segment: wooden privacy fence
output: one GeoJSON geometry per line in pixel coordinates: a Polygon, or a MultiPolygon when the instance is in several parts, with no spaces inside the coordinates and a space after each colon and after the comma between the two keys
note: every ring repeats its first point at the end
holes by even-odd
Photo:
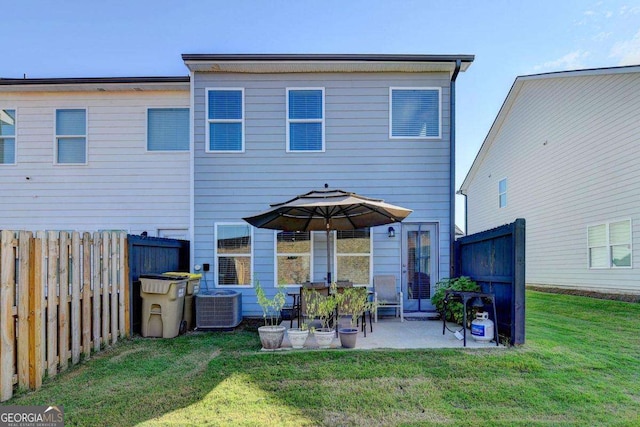
{"type": "Polygon", "coordinates": [[[127,234],[118,232],[91,233],[44,231],[36,232],[2,230],[0,246],[0,401],[5,401],[12,397],[14,388],[35,390],[41,387],[43,375],[52,377],[72,364],[78,364],[82,356],[86,358],[103,347],[116,342],[119,338],[129,336],[129,294],[127,252],[127,234]]]}

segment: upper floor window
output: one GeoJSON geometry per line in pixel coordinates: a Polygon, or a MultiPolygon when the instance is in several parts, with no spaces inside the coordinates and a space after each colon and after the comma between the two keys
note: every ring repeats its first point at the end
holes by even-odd
{"type": "Polygon", "coordinates": [[[216,271],[217,275],[216,282],[218,286],[251,286],[252,280],[252,227],[247,224],[237,223],[217,223],[216,228],[215,236],[216,242],[215,251],[216,271]]]}
{"type": "Polygon", "coordinates": [[[498,185],[499,207],[503,208],[507,206],[507,178],[503,178],[505,179],[500,180],[498,185]]]}
{"type": "Polygon", "coordinates": [[[15,164],[16,160],[16,154],[15,156],[16,146],[15,140],[16,132],[16,110],[0,109],[0,164],[15,164]]]}
{"type": "Polygon", "coordinates": [[[341,231],[336,231],[336,277],[338,281],[349,281],[357,285],[369,285],[372,283],[371,278],[372,256],[372,242],[370,228],[365,229],[341,231]]]}
{"type": "Polygon", "coordinates": [[[287,126],[286,130],[287,148],[287,152],[321,152],[325,150],[324,139],[324,88],[287,88],[286,109],[287,107],[287,126]]]}
{"type": "Polygon", "coordinates": [[[588,227],[588,244],[589,268],[608,268],[631,267],[632,246],[631,245],[631,220],[625,220],[614,222],[596,225],[588,227]]]}
{"type": "Polygon", "coordinates": [[[147,111],[147,151],[185,151],[189,150],[189,108],[149,108],[147,111]]]}
{"type": "Polygon", "coordinates": [[[440,109],[441,101],[441,88],[390,88],[390,138],[415,139],[436,139],[441,137],[441,113],[440,109]]]}
{"type": "Polygon", "coordinates": [[[240,88],[217,88],[215,89],[207,89],[207,126],[206,130],[207,144],[207,152],[244,152],[244,89],[240,88]]]}
{"type": "Polygon", "coordinates": [[[278,231],[276,234],[276,281],[277,285],[298,285],[311,280],[313,275],[312,266],[312,233],[308,231],[304,232],[286,231],[278,231]]]}
{"type": "Polygon", "coordinates": [[[87,164],[87,118],[85,109],[58,109],[56,112],[56,148],[55,159],[57,164],[87,164]]]}

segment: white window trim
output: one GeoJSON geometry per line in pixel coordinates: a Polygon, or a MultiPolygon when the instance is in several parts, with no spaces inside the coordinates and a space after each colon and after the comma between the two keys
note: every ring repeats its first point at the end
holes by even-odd
{"type": "MultiPolygon", "coordinates": [[[[145,109],[145,137],[144,141],[145,145],[145,152],[148,153],[168,154],[175,153],[180,153],[189,152],[190,148],[179,150],[149,150],[149,137],[148,133],[149,127],[149,110],[175,109],[184,109],[189,110],[189,106],[147,106],[145,109]]],[[[189,120],[189,128],[192,126],[189,120]]],[[[189,147],[189,144],[186,146],[189,147]]]]}
{"type": "Polygon", "coordinates": [[[498,204],[499,209],[506,208],[508,205],[508,200],[507,196],[508,188],[508,181],[506,176],[498,181],[498,204]],[[505,189],[504,193],[500,192],[500,183],[505,180],[505,189]],[[505,202],[504,206],[501,206],[501,199],[500,199],[502,195],[505,195],[505,202]]]}
{"type": "MultiPolygon", "coordinates": [[[[633,222],[631,218],[624,218],[598,223],[588,224],[586,228],[587,238],[587,269],[592,270],[631,269],[633,268],[633,222]],[[629,229],[630,260],[630,266],[613,266],[611,249],[613,245],[610,242],[610,224],[621,222],[628,221],[630,226],[629,229]],[[603,225],[605,226],[606,236],[606,244],[604,245],[607,249],[608,267],[592,267],[590,264],[589,250],[593,247],[589,245],[589,229],[592,227],[602,226],[603,225]]],[[[603,247],[601,246],[592,246],[595,247],[603,247]]]]}
{"type": "Polygon", "coordinates": [[[214,268],[213,272],[214,276],[213,280],[215,288],[227,288],[232,289],[253,288],[254,278],[255,277],[254,264],[255,259],[254,256],[254,227],[250,226],[251,251],[249,255],[243,254],[234,254],[233,257],[250,257],[251,260],[250,265],[251,272],[250,283],[249,285],[220,285],[218,282],[218,271],[219,263],[218,261],[219,257],[217,249],[218,226],[232,225],[236,226],[238,225],[247,226],[247,222],[214,222],[214,268]]]}
{"type": "Polygon", "coordinates": [[[325,87],[287,87],[285,97],[286,138],[286,153],[317,153],[326,151],[325,117],[326,117],[325,110],[325,87]],[[322,119],[289,119],[289,92],[298,90],[320,90],[322,93],[322,119]],[[322,139],[322,146],[321,150],[290,150],[290,123],[321,123],[322,139]]]}
{"type": "Polygon", "coordinates": [[[404,140],[433,140],[442,139],[442,87],[389,87],[389,139],[404,140]],[[438,93],[438,135],[436,136],[415,137],[399,136],[393,136],[393,125],[392,127],[393,119],[393,90],[436,90],[438,93]]]}
{"type": "MultiPolygon", "coordinates": [[[[367,254],[363,253],[342,253],[338,256],[337,248],[337,232],[332,230],[333,250],[333,257],[332,276],[334,277],[334,281],[338,281],[338,257],[341,256],[363,256],[367,254]]],[[[358,283],[353,283],[354,286],[360,286],[373,287],[374,255],[374,228],[369,226],[370,246],[370,250],[369,254],[370,259],[369,268],[369,275],[370,283],[366,284],[358,283]]]]}
{"type": "Polygon", "coordinates": [[[18,126],[19,122],[18,115],[18,108],[14,107],[0,107],[0,109],[5,110],[13,110],[15,115],[14,134],[13,136],[0,136],[0,139],[7,139],[11,138],[14,139],[14,163],[0,163],[0,167],[5,167],[16,166],[18,162],[17,163],[18,157],[18,126]]]}
{"type": "Polygon", "coordinates": [[[89,108],[86,106],[65,106],[53,108],[53,130],[54,134],[53,143],[53,164],[57,166],[67,166],[71,167],[84,166],[88,165],[89,161],[89,108]],[[58,110],[85,110],[85,135],[58,135],[57,133],[56,118],[58,110]],[[84,137],[85,141],[85,163],[58,163],[58,138],[82,138],[84,137]]]}
{"type": "MultiPolygon", "coordinates": [[[[310,253],[279,253],[277,245],[277,234],[283,230],[274,230],[274,287],[278,287],[278,264],[277,260],[278,256],[286,255],[291,256],[310,256],[310,281],[313,281],[314,273],[314,232],[310,231],[310,253]]],[[[285,284],[284,287],[287,288],[299,288],[301,284],[285,284]]]]}
{"type": "Polygon", "coordinates": [[[205,153],[225,153],[236,154],[245,152],[245,89],[240,87],[206,87],[205,92],[205,153]],[[210,91],[240,91],[242,100],[242,119],[209,119],[209,97],[208,95],[210,91]],[[211,150],[210,145],[210,123],[241,123],[241,150],[211,150]]]}

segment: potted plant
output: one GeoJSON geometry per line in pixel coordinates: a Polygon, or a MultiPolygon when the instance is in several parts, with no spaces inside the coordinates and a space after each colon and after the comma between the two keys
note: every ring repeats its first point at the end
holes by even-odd
{"type": "Polygon", "coordinates": [[[285,296],[282,286],[278,286],[278,290],[273,298],[268,298],[259,282],[256,285],[256,293],[258,302],[262,309],[265,325],[258,328],[259,334],[263,349],[273,350],[281,346],[286,328],[278,324],[279,315],[285,303],[285,296]]]}
{"type": "Polygon", "coordinates": [[[475,317],[475,310],[469,310],[467,313],[468,319],[464,323],[463,314],[463,306],[461,301],[448,301],[446,313],[444,311],[444,305],[445,291],[448,290],[476,292],[480,292],[480,287],[476,282],[465,276],[461,276],[456,278],[450,278],[444,279],[436,283],[436,290],[432,297],[432,302],[442,317],[446,320],[460,324],[468,327],[470,323],[475,317]]]}
{"type": "Polygon", "coordinates": [[[342,347],[347,348],[354,348],[356,345],[356,340],[358,332],[357,323],[359,318],[366,312],[374,309],[374,302],[369,301],[366,288],[359,287],[345,288],[343,292],[336,295],[339,317],[347,317],[349,320],[349,325],[338,329],[342,347]]]}
{"type": "Polygon", "coordinates": [[[303,348],[310,333],[309,329],[309,325],[307,321],[299,321],[300,323],[298,328],[291,328],[287,329],[287,335],[293,349],[298,349],[303,348]]]}
{"type": "Polygon", "coordinates": [[[317,343],[320,348],[329,348],[333,340],[335,331],[329,326],[334,316],[336,308],[336,299],[331,295],[325,296],[312,289],[307,289],[304,294],[307,314],[310,324],[313,324],[315,319],[319,320],[321,324],[321,328],[312,328],[313,333],[317,343]]]}

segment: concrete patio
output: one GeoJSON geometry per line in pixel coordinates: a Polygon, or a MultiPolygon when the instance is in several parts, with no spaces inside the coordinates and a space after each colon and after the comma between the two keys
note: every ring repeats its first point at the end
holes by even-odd
{"type": "MultiPolygon", "coordinates": [[[[356,349],[381,349],[385,348],[396,349],[419,349],[442,348],[463,348],[463,340],[459,340],[454,333],[447,330],[442,335],[442,320],[413,319],[402,322],[396,317],[384,317],[379,319],[378,323],[373,323],[373,333],[367,323],[367,334],[366,338],[361,330],[358,334],[356,349]]],[[[471,332],[467,329],[467,348],[497,348],[495,342],[481,342],[471,339],[471,332]]],[[[318,348],[312,333],[305,343],[305,349],[318,348]]],[[[286,334],[281,349],[293,350],[286,334]]],[[[448,328],[453,331],[459,331],[462,326],[447,322],[448,328]]],[[[341,348],[340,339],[335,337],[330,348],[341,348]]],[[[289,328],[290,322],[285,320],[282,325],[289,328]]],[[[498,348],[505,348],[501,344],[498,348]]]]}

